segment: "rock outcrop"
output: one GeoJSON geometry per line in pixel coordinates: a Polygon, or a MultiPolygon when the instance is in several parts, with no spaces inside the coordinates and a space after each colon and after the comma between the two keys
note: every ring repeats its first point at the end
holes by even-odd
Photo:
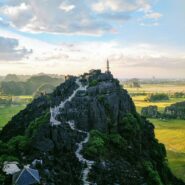
{"type": "Polygon", "coordinates": [[[163,112],[158,112],[158,108],[157,106],[153,106],[143,107],[141,111],[141,115],[147,118],[152,118],[169,119],[185,119],[185,102],[179,102],[177,103],[176,103],[166,107],[165,108],[163,112]]]}
{"type": "Polygon", "coordinates": [[[179,102],[174,104],[173,104],[165,108],[164,112],[164,116],[167,118],[180,119],[185,119],[185,102],[179,102]]]}
{"type": "Polygon", "coordinates": [[[149,118],[157,118],[161,115],[160,114],[158,111],[158,107],[156,106],[149,106],[147,107],[143,107],[141,111],[141,115],[146,117],[149,118]]]}
{"type": "MultiPolygon", "coordinates": [[[[42,182],[48,185],[77,185],[84,184],[82,172],[87,168],[85,164],[81,162],[77,156],[77,152],[80,144],[84,143],[83,148],[79,154],[90,161],[94,161],[91,169],[88,173],[88,180],[94,184],[101,185],[113,185],[117,184],[122,185],[184,185],[184,183],[176,178],[170,171],[166,163],[166,153],[164,145],[158,143],[154,134],[154,126],[144,118],[137,114],[134,104],[127,92],[119,85],[119,81],[113,78],[111,73],[103,73],[99,70],[93,70],[79,77],[71,77],[64,83],[57,87],[54,92],[34,100],[27,108],[18,114],[5,126],[0,134],[0,144],[4,147],[3,151],[0,151],[0,155],[6,155],[10,158],[10,149],[14,151],[13,155],[19,160],[20,166],[31,163],[36,159],[43,161],[42,165],[37,167],[40,173],[42,182]],[[56,119],[61,124],[50,124],[50,108],[60,107],[59,111],[56,115],[56,119]],[[78,83],[76,83],[77,78],[83,86],[87,86],[86,90],[80,90],[78,83]],[[74,92],[78,89],[70,101],[66,101],[74,92]],[[12,148],[15,143],[20,150],[12,148]],[[59,106],[61,102],[65,102],[64,106],[59,106]]],[[[4,184],[9,185],[10,181],[9,177],[5,177],[4,184]]],[[[5,175],[1,171],[0,175],[5,175]]]]}

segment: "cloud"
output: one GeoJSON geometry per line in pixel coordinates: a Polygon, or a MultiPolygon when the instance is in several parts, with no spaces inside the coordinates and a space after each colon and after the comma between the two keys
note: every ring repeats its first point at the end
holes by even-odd
{"type": "Polygon", "coordinates": [[[146,14],[145,18],[154,19],[158,19],[162,17],[162,14],[161,14],[157,12],[151,12],[147,14],[146,14]]]}
{"type": "MultiPolygon", "coordinates": [[[[139,66],[142,67],[151,67],[151,68],[153,67],[169,69],[175,69],[173,68],[177,69],[175,70],[185,68],[185,58],[180,57],[176,57],[170,58],[165,56],[163,57],[154,58],[150,57],[152,58],[147,58],[141,62],[140,62],[139,66]]],[[[135,66],[138,66],[138,64],[135,64],[135,66]]]]}
{"type": "MultiPolygon", "coordinates": [[[[117,70],[120,77],[121,75],[120,70],[124,71],[129,69],[133,73],[141,75],[142,72],[144,76],[144,71],[151,69],[158,71],[159,70],[164,70],[168,71],[173,70],[173,75],[178,75],[177,71],[185,69],[185,56],[183,51],[177,51],[173,48],[169,48],[161,46],[148,44],[144,43],[124,46],[124,45],[118,42],[110,42],[83,42],[79,43],[71,44],[62,43],[54,48],[48,52],[46,51],[40,54],[38,60],[47,63],[47,65],[52,65],[53,69],[57,67],[57,68],[69,71],[69,73],[75,73],[71,71],[76,71],[74,67],[77,67],[80,74],[92,68],[99,68],[104,69],[106,59],[109,58],[111,65],[111,69],[116,72],[117,70]],[[142,70],[138,72],[138,68],[142,69],[142,70]],[[74,66],[73,69],[69,69],[70,67],[74,66]]],[[[162,76],[163,74],[159,74],[157,75],[162,76]]],[[[129,72],[127,75],[130,76],[129,72]]]]}
{"type": "Polygon", "coordinates": [[[24,3],[22,3],[15,6],[10,6],[6,5],[2,7],[1,6],[0,12],[2,12],[2,15],[6,17],[7,19],[7,21],[3,21],[7,24],[11,25],[13,27],[21,27],[25,25],[26,23],[27,25],[27,21],[29,21],[32,17],[33,16],[31,10],[29,6],[24,3]]]}
{"type": "MultiPolygon", "coordinates": [[[[13,44],[8,40],[4,43],[0,41],[0,53],[6,53],[6,57],[17,58],[17,52],[22,53],[22,57],[25,54],[18,66],[16,65],[18,61],[8,62],[1,63],[1,70],[4,74],[12,72],[19,73],[26,73],[30,74],[42,72],[48,73],[69,74],[77,75],[86,72],[90,69],[95,68],[106,69],[106,59],[109,58],[112,73],[117,77],[150,77],[154,75],[158,77],[185,77],[185,59],[184,48],[179,49],[164,45],[155,45],[147,43],[133,44],[126,44],[116,41],[86,41],[73,43],[67,42],[69,43],[52,44],[23,36],[13,33],[0,30],[0,37],[13,38],[15,38],[17,44],[13,44]],[[26,45],[29,49],[24,53],[22,45],[26,45]],[[30,55],[29,54],[30,48],[34,48],[34,52],[30,55]],[[28,54],[30,58],[27,58],[28,54]]],[[[1,54],[0,57],[2,61],[1,54]]]]}
{"type": "Polygon", "coordinates": [[[160,14],[152,10],[152,6],[149,0],[85,0],[78,1],[74,0],[19,0],[8,0],[0,5],[0,18],[1,16],[0,24],[7,24],[22,31],[38,32],[61,33],[69,34],[73,33],[78,34],[83,34],[100,35],[104,33],[110,32],[114,32],[119,24],[114,24],[117,22],[124,22],[130,19],[135,12],[141,12],[143,16],[148,19],[160,19],[160,14]]]}
{"type": "Polygon", "coordinates": [[[97,11],[98,12],[103,12],[107,11],[114,12],[128,12],[133,11],[137,9],[138,9],[137,2],[125,0],[100,0],[98,1],[92,5],[93,10],[97,11]]]}
{"type": "Polygon", "coordinates": [[[134,67],[138,66],[145,67],[153,66],[164,67],[165,64],[167,69],[168,67],[177,65],[177,67],[182,68],[185,63],[184,61],[185,57],[184,53],[184,49],[176,49],[172,47],[160,45],[155,45],[147,43],[130,44],[124,45],[122,42],[114,41],[105,42],[101,41],[86,41],[74,43],[66,43],[54,44],[48,43],[31,38],[30,38],[13,33],[0,30],[0,53],[13,53],[14,55],[19,52],[26,56],[30,54],[30,50],[34,48],[34,52],[29,56],[29,59],[25,58],[28,63],[43,63],[55,62],[62,63],[73,62],[78,61],[80,66],[85,62],[89,66],[91,62],[92,67],[98,67],[98,65],[108,58],[114,63],[116,64],[120,63],[128,67],[130,66],[134,67]],[[22,46],[26,45],[27,50],[22,46]],[[4,40],[4,42],[1,41],[4,40]]]}
{"type": "Polygon", "coordinates": [[[111,60],[115,62],[119,67],[124,67],[135,68],[139,67],[140,68],[154,68],[152,69],[159,68],[163,68],[167,70],[171,69],[175,69],[174,72],[175,74],[175,70],[182,69],[184,69],[185,67],[185,58],[179,56],[171,58],[167,56],[154,57],[150,56],[138,57],[130,57],[122,55],[118,56],[111,56],[110,59],[111,60]]]}
{"type": "Polygon", "coordinates": [[[71,11],[76,7],[72,4],[67,4],[66,2],[62,2],[59,7],[60,9],[66,11],[67,12],[71,11]]]}
{"type": "Polygon", "coordinates": [[[157,26],[159,25],[159,21],[158,21],[163,15],[161,13],[157,12],[154,11],[151,4],[145,2],[147,1],[144,0],[142,0],[140,1],[143,6],[143,8],[142,8],[138,11],[144,12],[144,16],[140,18],[139,19],[140,25],[145,26],[157,26]]]}
{"type": "Polygon", "coordinates": [[[17,61],[22,59],[28,56],[32,53],[32,50],[27,50],[26,48],[22,47],[19,46],[19,41],[17,39],[11,38],[1,37],[0,35],[0,61],[17,61]]]}

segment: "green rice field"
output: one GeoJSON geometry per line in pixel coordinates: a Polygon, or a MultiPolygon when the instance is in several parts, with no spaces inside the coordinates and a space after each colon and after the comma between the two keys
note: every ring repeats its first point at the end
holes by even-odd
{"type": "MultiPolygon", "coordinates": [[[[168,163],[172,171],[177,177],[182,179],[185,183],[185,120],[168,120],[150,119],[150,120],[155,126],[155,133],[156,137],[161,143],[165,144],[167,152],[167,157],[168,163]]],[[[142,108],[150,105],[154,105],[158,106],[158,110],[161,112],[163,111],[165,107],[175,103],[185,101],[185,98],[171,98],[167,101],[155,102],[151,102],[145,101],[146,98],[148,94],[154,93],[161,93],[172,94],[176,92],[185,92],[185,85],[165,84],[145,84],[147,85],[142,85],[141,88],[125,88],[127,89],[129,93],[133,95],[132,98],[136,106],[137,111],[140,113],[142,108]],[[137,95],[137,94],[141,94],[142,95],[137,95]]]]}
{"type": "Polygon", "coordinates": [[[11,118],[15,115],[21,110],[25,108],[25,105],[19,105],[17,106],[1,106],[0,109],[0,128],[1,130],[3,126],[10,120],[11,120],[11,118]]]}
{"type": "Polygon", "coordinates": [[[150,120],[155,126],[155,132],[156,136],[161,143],[165,144],[167,151],[167,155],[168,161],[173,173],[178,177],[184,180],[185,182],[185,120],[166,120],[150,119],[150,120]]]}

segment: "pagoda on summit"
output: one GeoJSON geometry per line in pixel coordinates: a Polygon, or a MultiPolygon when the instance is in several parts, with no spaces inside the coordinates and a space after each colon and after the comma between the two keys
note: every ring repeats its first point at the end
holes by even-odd
{"type": "Polygon", "coordinates": [[[107,67],[106,73],[110,73],[110,69],[109,60],[107,58],[107,65],[106,69],[107,67]]]}

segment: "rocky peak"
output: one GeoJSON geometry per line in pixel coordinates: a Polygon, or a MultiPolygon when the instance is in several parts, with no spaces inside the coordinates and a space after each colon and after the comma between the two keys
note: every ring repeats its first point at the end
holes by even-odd
{"type": "MultiPolygon", "coordinates": [[[[13,153],[19,160],[22,166],[29,164],[35,159],[41,159],[43,163],[39,170],[43,184],[52,185],[69,185],[90,184],[90,182],[99,185],[105,184],[110,185],[120,184],[121,185],[142,185],[146,184],[155,185],[167,185],[171,184],[180,185],[184,185],[184,183],[174,177],[165,162],[166,154],[165,147],[155,139],[154,130],[154,126],[144,118],[137,114],[134,103],[126,91],[120,85],[118,80],[113,78],[110,72],[103,73],[99,70],[93,70],[78,77],[70,77],[62,84],[58,86],[52,94],[45,95],[36,99],[17,115],[5,126],[0,134],[0,139],[4,143],[0,143],[4,147],[8,144],[16,143],[17,147],[24,146],[24,148],[15,149],[13,153]],[[20,139],[24,139],[24,142],[20,144],[20,139]]],[[[5,147],[1,155],[10,155],[9,152],[5,147]]],[[[3,183],[9,185],[10,181],[3,183]]]]}
{"type": "MultiPolygon", "coordinates": [[[[75,121],[77,128],[81,129],[86,130],[96,129],[103,132],[110,132],[110,129],[118,130],[118,123],[123,117],[125,115],[129,113],[136,113],[135,107],[131,99],[126,90],[122,89],[119,84],[118,80],[113,78],[112,74],[110,72],[106,73],[102,73],[101,70],[92,70],[88,73],[85,73],[79,77],[82,84],[87,87],[86,91],[80,89],[75,96],[71,101],[66,103],[65,107],[60,111],[59,119],[63,122],[71,120],[75,121]],[[110,125],[111,122],[114,126],[110,125]]],[[[22,111],[14,117],[12,119],[4,128],[0,134],[0,138],[3,140],[8,140],[17,135],[23,135],[29,127],[30,124],[36,119],[50,111],[48,110],[52,107],[58,106],[60,102],[68,98],[78,86],[75,82],[78,77],[70,76],[65,82],[58,86],[52,94],[48,94],[43,96],[36,99],[31,103],[22,111]]]]}
{"type": "Polygon", "coordinates": [[[136,113],[134,105],[130,97],[127,93],[127,91],[122,89],[119,84],[118,80],[114,79],[111,73],[103,73],[99,70],[94,70],[81,76],[81,80],[84,85],[87,85],[87,91],[79,91],[76,95],[71,102],[67,103],[63,110],[61,110],[60,120],[74,120],[78,128],[86,130],[96,129],[103,132],[110,132],[110,126],[111,128],[110,122],[114,124],[113,128],[117,130],[118,123],[123,116],[129,113],[136,113]]]}

